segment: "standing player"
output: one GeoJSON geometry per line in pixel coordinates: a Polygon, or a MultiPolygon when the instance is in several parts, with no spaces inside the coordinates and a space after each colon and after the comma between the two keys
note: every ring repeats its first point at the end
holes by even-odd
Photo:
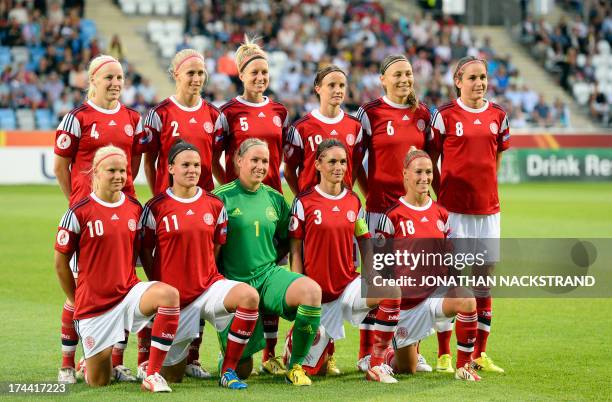
{"type": "MultiPolygon", "coordinates": [[[[312,384],[301,365],[311,346],[320,323],[321,303],[321,289],[313,280],[280,267],[276,264],[288,251],[288,229],[290,209],[282,194],[262,183],[268,172],[270,160],[267,144],[261,140],[252,138],[243,141],[238,150],[236,160],[239,178],[228,184],[217,188],[214,193],[222,199],[228,212],[228,229],[227,242],[221,249],[222,272],[226,278],[248,283],[258,291],[260,298],[260,311],[294,321],[293,338],[293,352],[285,378],[289,383],[300,386],[312,384]]],[[[252,354],[263,348],[263,340],[257,329],[243,355],[243,363],[239,369],[239,375],[243,378],[251,373],[252,365],[252,354]]],[[[224,350],[227,335],[224,333],[219,335],[224,350]]]]}
{"type": "Polygon", "coordinates": [[[285,149],[285,178],[294,194],[307,190],[318,183],[315,167],[315,154],[317,150],[317,146],[327,139],[336,139],[345,145],[348,155],[347,173],[345,177],[345,183],[347,188],[351,189],[362,159],[362,130],[360,122],[355,118],[345,113],[340,107],[345,98],[347,78],[345,72],[335,65],[330,65],[319,70],[315,76],[314,85],[315,92],[320,102],[320,108],[309,113],[291,126],[288,133],[288,143],[285,149]]]}
{"type": "MultiPolygon", "coordinates": [[[[457,288],[446,291],[434,287],[426,289],[417,289],[410,296],[402,299],[400,318],[394,338],[395,353],[386,354],[387,363],[399,373],[416,373],[418,360],[417,349],[418,342],[429,335],[437,322],[448,322],[456,316],[457,356],[457,367],[455,378],[468,381],[480,381],[479,377],[470,365],[476,331],[476,301],[463,289],[457,288]]],[[[413,149],[405,156],[403,174],[403,184],[407,193],[381,216],[376,232],[386,238],[403,239],[429,239],[420,245],[430,249],[434,246],[432,239],[446,239],[448,212],[429,197],[429,187],[433,180],[434,167],[429,155],[424,151],[413,149]]],[[[427,268],[423,266],[414,271],[427,268]]],[[[444,248],[442,240],[439,245],[444,248]]]]}
{"type": "Polygon", "coordinates": [[[245,389],[247,384],[239,380],[235,372],[236,366],[257,322],[259,297],[256,290],[246,284],[225,279],[217,270],[215,258],[226,237],[227,214],[221,200],[197,186],[200,178],[201,164],[200,153],[194,145],[178,140],[168,151],[169,188],[152,199],[145,206],[140,225],[144,232],[142,261],[149,277],[169,284],[179,289],[181,310],[179,325],[174,342],[166,357],[162,374],[169,382],[180,382],[183,376],[192,339],[197,336],[201,317],[213,324],[219,332],[229,327],[226,356],[221,371],[220,386],[232,389],[245,389]]]}
{"type": "MultiPolygon", "coordinates": [[[[222,130],[222,147],[213,156],[213,171],[219,183],[228,183],[237,178],[237,174],[234,159],[242,142],[249,138],[260,138],[269,145],[269,171],[263,182],[282,194],[280,172],[282,153],[289,121],[287,109],[282,105],[269,99],[264,93],[269,86],[269,67],[266,53],[252,40],[245,36],[245,42],[236,51],[235,60],[244,89],[243,93],[222,106],[219,122],[215,129],[222,130]],[[225,168],[218,162],[222,151],[225,151],[225,168]]],[[[263,317],[266,345],[262,358],[261,371],[277,375],[284,375],[285,371],[280,358],[275,356],[275,347],[277,340],[278,322],[279,318],[264,314],[263,317]]]]}
{"type": "MultiPolygon", "coordinates": [[[[497,184],[497,173],[501,164],[502,152],[509,148],[510,136],[507,116],[504,110],[498,105],[485,99],[488,83],[486,61],[469,56],[463,58],[458,62],[454,75],[457,99],[439,108],[432,121],[432,129],[436,151],[441,155],[441,180],[438,193],[438,200],[449,212],[450,237],[459,238],[500,239],[500,207],[497,184]]],[[[474,366],[485,371],[501,373],[505,371],[493,363],[486,353],[486,346],[492,318],[492,300],[488,288],[476,288],[475,292],[478,314],[478,329],[474,351],[474,366]]],[[[491,249],[489,265],[479,274],[486,274],[497,260],[496,251],[491,249]]]]}
{"type": "MultiPolygon", "coordinates": [[[[203,56],[194,49],[183,49],[174,56],[169,71],[176,84],[176,93],[164,100],[149,112],[144,122],[144,130],[151,138],[144,159],[144,168],[148,183],[154,196],[163,192],[168,188],[168,153],[174,142],[179,138],[189,142],[198,148],[201,156],[201,171],[199,187],[206,191],[213,191],[212,158],[216,135],[214,128],[220,113],[216,107],[202,99],[201,92],[208,78],[203,56]]],[[[202,340],[204,320],[199,337],[195,338],[191,346],[185,373],[189,376],[199,378],[211,378],[210,373],[202,367],[199,361],[199,350],[202,340]]],[[[139,335],[139,365],[146,361],[146,352],[149,328],[139,335]]]]}
{"type": "MultiPolygon", "coordinates": [[[[366,216],[370,232],[373,234],[381,214],[394,204],[404,194],[401,173],[403,166],[403,159],[411,146],[431,153],[431,132],[429,127],[431,116],[427,107],[417,99],[414,87],[414,78],[411,65],[405,55],[396,54],[385,57],[380,66],[380,79],[385,95],[362,106],[357,114],[364,130],[364,147],[367,151],[367,171],[360,169],[358,177],[360,187],[366,198],[366,216]]],[[[375,313],[373,311],[360,326],[360,349],[359,356],[360,362],[366,363],[373,340],[373,326],[375,313]]],[[[430,367],[421,354],[417,371],[432,371],[430,367]]],[[[363,371],[367,365],[358,364],[363,371]]]]}
{"type": "MultiPolygon", "coordinates": [[[[100,55],[91,61],[88,70],[89,87],[86,102],[65,115],[56,132],[54,171],[61,189],[71,205],[85,197],[91,193],[91,180],[88,174],[92,166],[92,160],[97,149],[106,145],[113,144],[123,150],[127,156],[129,163],[127,167],[127,179],[124,192],[135,197],[133,177],[138,172],[143,144],[147,139],[142,137],[142,124],[138,112],[119,103],[124,81],[122,66],[116,59],[107,55],[100,55]]],[[[58,382],[67,383],[76,383],[74,356],[78,339],[73,324],[74,307],[67,301],[64,305],[62,316],[62,352],[63,356],[62,367],[59,371],[58,382]]],[[[122,380],[130,381],[135,380],[128,369],[123,366],[123,352],[128,342],[125,338],[113,351],[113,365],[117,367],[122,380]]],[[[77,278],[76,258],[70,262],[77,278]]]]}
{"type": "Polygon", "coordinates": [[[156,316],[152,331],[152,344],[147,375],[142,384],[142,389],[154,392],[171,392],[165,380],[159,373],[167,352],[174,338],[179,319],[179,294],[175,288],[160,282],[139,282],[135,272],[136,256],[138,249],[137,223],[142,210],[137,200],[121,191],[128,179],[128,157],[123,150],[114,146],[104,146],[95,153],[91,170],[93,177],[93,192],[70,207],[60,222],[56,239],[55,263],[60,283],[68,299],[75,308],[74,316],[76,329],[82,341],[85,361],[85,380],[92,386],[101,386],[109,384],[111,377],[116,375],[111,359],[112,347],[115,343],[124,339],[124,331],[137,332],[156,316]],[[70,269],[69,262],[74,252],[78,254],[79,279],[76,287],[70,269]]]}
{"type": "Polygon", "coordinates": [[[371,366],[366,373],[366,379],[386,383],[396,383],[392,369],[383,362],[385,353],[391,342],[399,314],[400,300],[398,291],[396,299],[364,298],[361,294],[361,276],[356,272],[353,260],[354,245],[353,236],[360,240],[361,260],[365,260],[365,248],[370,237],[361,203],[357,195],[342,185],[349,166],[348,153],[343,143],[335,139],[327,139],[318,144],[314,162],[320,184],[299,194],[294,201],[289,229],[291,239],[291,267],[293,272],[302,273],[316,281],[322,288],[321,324],[323,332],[317,348],[311,348],[311,374],[318,373],[324,365],[329,371],[329,362],[325,360],[334,341],[345,337],[343,323],[344,319],[357,326],[373,307],[379,307],[376,314],[375,339],[371,360],[371,366]]]}

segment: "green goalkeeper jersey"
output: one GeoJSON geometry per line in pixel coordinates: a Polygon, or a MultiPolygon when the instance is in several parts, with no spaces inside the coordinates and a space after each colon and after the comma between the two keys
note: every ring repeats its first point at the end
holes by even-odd
{"type": "Polygon", "coordinates": [[[221,251],[222,257],[222,272],[226,278],[244,282],[249,282],[265,273],[271,267],[275,266],[278,256],[276,245],[278,241],[286,241],[290,214],[290,208],[282,194],[267,185],[261,184],[257,191],[253,192],[244,189],[237,178],[232,182],[217,188],[212,192],[223,200],[228,215],[227,234],[227,240],[221,251]]]}

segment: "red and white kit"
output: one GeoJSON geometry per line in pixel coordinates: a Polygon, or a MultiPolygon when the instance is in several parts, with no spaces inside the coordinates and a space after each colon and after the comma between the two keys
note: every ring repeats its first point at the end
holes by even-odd
{"type": "Polygon", "coordinates": [[[334,118],[329,118],[322,115],[319,110],[315,110],[298,120],[290,127],[287,139],[288,143],[285,149],[285,162],[294,169],[298,167],[298,187],[300,192],[307,190],[318,183],[314,161],[317,148],[322,141],[328,139],[336,139],[343,143],[347,150],[348,163],[345,178],[345,183],[348,188],[352,188],[352,176],[355,169],[359,167],[363,157],[362,143],[363,137],[361,123],[356,118],[341,111],[339,115],[334,118]]]}
{"type": "MultiPolygon", "coordinates": [[[[427,205],[420,207],[414,206],[406,202],[403,197],[398,202],[384,213],[380,219],[376,231],[378,236],[396,239],[446,239],[448,232],[448,212],[442,207],[430,199],[427,205]]],[[[442,313],[442,305],[445,289],[431,288],[417,288],[418,296],[402,299],[400,317],[394,338],[395,347],[399,348],[410,345],[430,335],[434,332],[433,328],[436,322],[446,322],[450,320],[442,313]]],[[[405,275],[415,274],[418,282],[422,273],[417,273],[408,269],[405,275]]]]}
{"type": "Polygon", "coordinates": [[[124,339],[124,329],[137,333],[152,317],[143,316],[138,308],[140,297],[152,283],[140,283],[135,273],[136,255],[138,248],[137,224],[142,208],[137,200],[122,193],[119,201],[115,203],[108,203],[101,200],[92,193],[72,206],[61,219],[56,237],[55,250],[67,255],[78,254],[79,268],[79,278],[76,289],[74,319],[78,321],[76,327],[83,342],[85,358],[90,357],[124,339]]]}
{"type": "Polygon", "coordinates": [[[222,202],[219,198],[198,188],[195,196],[189,199],[177,198],[169,188],[149,201],[145,206],[139,225],[143,233],[143,246],[155,250],[152,279],[163,281],[179,290],[181,311],[178,328],[174,342],[163,364],[169,366],[177,364],[187,356],[189,346],[192,340],[199,337],[199,323],[201,317],[213,324],[218,331],[225,329],[234,315],[227,312],[223,304],[226,294],[240,282],[227,280],[219,273],[215,262],[214,247],[225,243],[227,228],[227,214],[222,202]]]}
{"type": "Polygon", "coordinates": [[[368,176],[368,194],[366,200],[366,207],[369,217],[368,222],[371,232],[374,233],[380,215],[395,203],[404,193],[402,174],[404,157],[412,146],[428,152],[432,138],[430,127],[431,116],[427,106],[421,103],[414,111],[408,105],[398,104],[390,101],[387,97],[383,96],[362,106],[358,111],[357,116],[361,122],[364,130],[364,146],[368,152],[367,172],[368,176]]]}
{"type": "Polygon", "coordinates": [[[72,191],[69,199],[71,205],[85,197],[92,192],[90,173],[95,152],[98,148],[112,144],[124,150],[127,156],[128,164],[127,169],[128,177],[123,191],[130,196],[135,196],[130,162],[132,157],[141,154],[148,139],[143,134],[141,117],[138,112],[119,103],[115,109],[109,110],[98,107],[90,100],[66,114],[57,128],[54,152],[60,156],[72,159],[71,168],[71,181],[72,191]]]}
{"type": "Polygon", "coordinates": [[[211,191],[214,187],[212,172],[212,159],[213,151],[221,145],[221,129],[215,129],[220,112],[215,106],[201,99],[198,104],[192,107],[182,106],[173,95],[160,103],[150,111],[144,121],[144,129],[146,134],[150,139],[147,151],[158,153],[154,194],[159,194],[169,187],[168,166],[168,156],[170,149],[174,143],[179,138],[194,145],[198,148],[201,158],[202,169],[198,185],[206,191],[211,191]]]}
{"type": "Polygon", "coordinates": [[[289,123],[288,112],[284,106],[265,97],[263,102],[259,103],[248,102],[240,96],[236,97],[221,107],[221,115],[215,130],[220,129],[222,133],[222,147],[225,152],[225,161],[226,173],[225,182],[227,183],[237,178],[234,166],[233,159],[241,143],[248,138],[258,138],[267,142],[270,154],[270,162],[268,174],[263,182],[282,193],[280,174],[283,147],[286,140],[286,133],[289,123]]]}

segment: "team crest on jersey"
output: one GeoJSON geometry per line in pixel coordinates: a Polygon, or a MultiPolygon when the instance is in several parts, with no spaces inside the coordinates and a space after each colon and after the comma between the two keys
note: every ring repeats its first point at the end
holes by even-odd
{"type": "Polygon", "coordinates": [[[214,221],[213,215],[210,213],[205,213],[203,217],[204,222],[208,225],[211,226],[213,225],[214,221]]]}
{"type": "Polygon", "coordinates": [[[64,150],[70,147],[71,143],[71,139],[69,135],[64,133],[63,133],[58,136],[56,143],[59,149],[63,149],[64,150]]]}
{"type": "Polygon", "coordinates": [[[266,208],[266,218],[269,220],[274,222],[274,221],[278,220],[278,217],[276,212],[274,208],[270,206],[266,208]]]}
{"type": "Polygon", "coordinates": [[[405,327],[399,327],[399,325],[396,329],[396,330],[395,334],[397,338],[406,339],[408,338],[409,334],[409,332],[407,328],[405,327]]]}
{"type": "Polygon", "coordinates": [[[298,218],[294,216],[292,216],[290,220],[289,229],[289,231],[294,231],[298,229],[299,223],[298,218]]]}
{"type": "Polygon", "coordinates": [[[355,222],[356,218],[356,215],[354,211],[350,210],[349,210],[346,215],[348,220],[352,223],[355,222]]]}
{"type": "Polygon", "coordinates": [[[417,127],[419,131],[424,131],[426,124],[425,126],[425,121],[423,119],[419,119],[417,122],[417,127]]]}
{"type": "Polygon", "coordinates": [[[274,116],[272,120],[273,120],[273,124],[277,126],[278,127],[282,127],[282,122],[280,117],[278,116],[274,116]]]}
{"type": "Polygon", "coordinates": [[[213,123],[206,121],[203,126],[205,131],[210,134],[211,133],[212,133],[214,128],[212,124],[213,123]]]}
{"type": "Polygon", "coordinates": [[[57,237],[57,241],[58,245],[63,246],[67,245],[69,241],[69,234],[67,230],[61,229],[62,230],[58,231],[57,237]]]}
{"type": "Polygon", "coordinates": [[[489,126],[492,134],[498,134],[498,127],[497,123],[493,122],[489,124],[491,125],[489,126]]]}
{"type": "Polygon", "coordinates": [[[130,231],[136,231],[137,225],[135,219],[129,219],[128,222],[128,227],[130,231]]]}
{"type": "Polygon", "coordinates": [[[88,348],[89,350],[93,349],[96,343],[94,338],[91,336],[87,336],[84,340],[83,342],[84,346],[88,348]]]}
{"type": "Polygon", "coordinates": [[[437,223],[437,227],[441,232],[445,232],[445,225],[443,221],[439,219],[438,218],[436,225],[437,223]]]}
{"type": "Polygon", "coordinates": [[[355,143],[355,136],[352,134],[348,134],[346,137],[346,141],[349,146],[353,146],[355,143]]]}
{"type": "Polygon", "coordinates": [[[134,129],[133,128],[130,124],[126,124],[124,127],[124,131],[127,136],[132,137],[134,133],[134,129]]]}

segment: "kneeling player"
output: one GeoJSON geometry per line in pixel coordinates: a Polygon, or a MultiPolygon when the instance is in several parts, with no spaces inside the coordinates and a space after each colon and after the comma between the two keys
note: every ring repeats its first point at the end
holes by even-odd
{"type": "Polygon", "coordinates": [[[140,282],[135,273],[136,254],[138,247],[137,224],[142,209],[138,201],[122,192],[127,179],[127,159],[125,151],[113,146],[107,146],[99,149],[94,155],[92,169],[94,191],[90,195],[75,203],[65,214],[60,222],[56,239],[55,263],[60,283],[68,299],[75,307],[75,326],[83,345],[85,361],[85,380],[92,386],[101,386],[109,384],[113,373],[111,355],[113,344],[124,340],[124,331],[138,332],[156,315],[152,331],[152,344],[147,375],[142,384],[143,389],[154,392],[171,392],[165,380],[159,373],[163,361],[175,335],[179,317],[179,294],[175,288],[160,282],[140,282]],[[79,278],[76,288],[69,265],[70,256],[78,251],[79,278]]]}
{"type": "MultiPolygon", "coordinates": [[[[432,287],[419,289],[416,297],[402,298],[400,318],[394,338],[395,357],[391,351],[386,356],[387,362],[399,373],[415,373],[418,359],[416,347],[418,341],[430,335],[436,323],[448,322],[456,316],[457,358],[457,368],[454,378],[470,381],[479,381],[480,377],[471,367],[471,355],[473,351],[477,325],[476,301],[465,289],[455,288],[447,292],[443,289],[432,287]]],[[[404,161],[403,180],[406,193],[399,201],[382,215],[378,223],[377,233],[387,238],[404,239],[410,238],[441,239],[446,238],[448,213],[429,197],[429,187],[433,178],[433,164],[428,154],[413,148],[406,156],[404,161]]]]}
{"type": "Polygon", "coordinates": [[[242,389],[248,387],[235,373],[236,366],[257,322],[259,297],[255,289],[246,284],[226,279],[218,272],[215,261],[221,245],[225,243],[227,227],[227,213],[220,199],[197,186],[201,171],[201,161],[199,151],[191,144],[179,140],[169,149],[168,166],[170,187],[146,203],[140,225],[144,229],[143,264],[149,277],[161,280],[174,286],[179,290],[181,311],[179,325],[174,343],[165,359],[162,373],[169,382],[180,382],[185,372],[190,344],[199,334],[200,319],[205,318],[220,332],[229,326],[228,342],[219,382],[220,386],[232,389],[242,389]]]}
{"type": "MultiPolygon", "coordinates": [[[[299,194],[294,201],[289,229],[291,239],[291,267],[294,272],[303,273],[317,282],[322,287],[322,300],[320,340],[313,347],[304,365],[310,374],[325,373],[330,363],[326,357],[333,354],[333,341],[345,337],[343,319],[357,326],[372,308],[378,306],[375,328],[375,342],[371,359],[371,366],[366,373],[367,380],[389,383],[397,382],[390,367],[383,363],[384,354],[391,341],[398,317],[400,300],[398,291],[394,288],[397,298],[386,299],[378,298],[364,298],[361,294],[361,279],[355,268],[353,260],[353,235],[360,240],[362,259],[369,234],[360,200],[356,194],[342,186],[348,163],[346,147],[339,140],[329,139],[318,144],[314,162],[320,184],[299,194]]],[[[288,354],[292,346],[289,338],[288,354]]]]}

